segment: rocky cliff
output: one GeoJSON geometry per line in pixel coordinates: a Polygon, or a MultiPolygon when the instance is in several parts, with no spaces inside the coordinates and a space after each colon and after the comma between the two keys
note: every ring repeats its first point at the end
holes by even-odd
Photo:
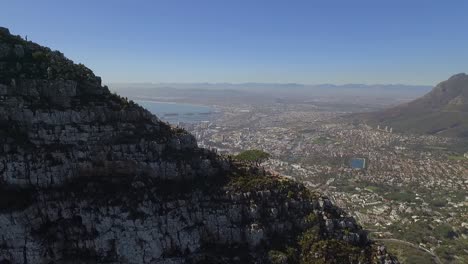
{"type": "Polygon", "coordinates": [[[271,176],[258,168],[235,162],[198,147],[194,137],[182,130],[170,126],[132,102],[111,93],[87,67],[75,64],[60,53],[13,35],[6,28],[0,28],[0,263],[398,263],[380,247],[376,247],[356,222],[324,197],[310,192],[300,184],[278,177],[271,176]]]}

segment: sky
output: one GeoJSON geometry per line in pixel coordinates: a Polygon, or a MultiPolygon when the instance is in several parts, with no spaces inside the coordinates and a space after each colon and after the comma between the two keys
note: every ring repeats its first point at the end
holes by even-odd
{"type": "Polygon", "coordinates": [[[326,83],[340,84],[349,83],[373,84],[378,83],[434,85],[454,74],[468,71],[468,1],[462,0],[341,0],[302,0],[147,0],[85,0],[75,1],[53,0],[1,0],[0,26],[8,27],[12,33],[23,36],[37,43],[62,51],[68,58],[88,66],[107,83],[124,82],[228,82],[237,83],[250,82],[315,84],[326,83]]]}

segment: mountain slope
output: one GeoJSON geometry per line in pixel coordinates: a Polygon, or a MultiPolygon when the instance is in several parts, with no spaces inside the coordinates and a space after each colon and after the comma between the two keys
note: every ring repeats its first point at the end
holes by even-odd
{"type": "Polygon", "coordinates": [[[0,263],[300,263],[316,263],[398,263],[381,248],[377,248],[367,237],[366,232],[341,210],[331,204],[327,198],[310,192],[303,185],[278,177],[270,176],[259,168],[247,166],[198,147],[193,136],[182,130],[170,126],[132,102],[111,93],[89,69],[82,65],[76,65],[61,54],[11,35],[6,28],[0,29],[0,263]]]}
{"type": "Polygon", "coordinates": [[[378,112],[357,115],[357,117],[373,124],[377,125],[393,127],[395,131],[405,132],[431,134],[453,137],[468,137],[468,75],[462,73],[453,76],[447,80],[439,84],[430,92],[424,96],[408,103],[378,112]]]}

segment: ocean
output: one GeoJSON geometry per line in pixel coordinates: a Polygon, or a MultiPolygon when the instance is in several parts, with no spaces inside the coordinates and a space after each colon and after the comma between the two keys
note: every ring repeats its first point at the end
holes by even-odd
{"type": "Polygon", "coordinates": [[[203,121],[212,121],[217,113],[214,108],[207,106],[188,104],[184,103],[162,102],[143,100],[133,100],[137,103],[149,111],[157,116],[162,120],[173,124],[186,123],[197,123],[203,121]]]}

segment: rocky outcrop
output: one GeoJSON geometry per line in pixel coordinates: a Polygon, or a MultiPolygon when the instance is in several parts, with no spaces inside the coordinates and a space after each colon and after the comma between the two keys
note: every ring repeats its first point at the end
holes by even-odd
{"type": "Polygon", "coordinates": [[[390,256],[384,255],[367,238],[366,232],[351,218],[325,198],[310,192],[300,184],[278,177],[270,176],[257,168],[237,163],[198,147],[194,137],[182,130],[170,126],[132,102],[111,93],[91,71],[82,65],[76,65],[61,54],[11,35],[7,29],[0,28],[0,263],[275,263],[279,260],[289,263],[322,261],[326,263],[398,263],[390,256]]]}
{"type": "Polygon", "coordinates": [[[49,187],[62,184],[67,180],[89,174],[109,175],[124,174],[146,175],[150,177],[166,179],[190,178],[200,174],[209,175],[217,170],[206,156],[210,154],[198,149],[192,136],[183,131],[179,131],[160,121],[148,112],[137,105],[110,93],[106,87],[101,87],[99,79],[95,80],[95,89],[102,92],[97,93],[88,88],[83,90],[80,82],[75,80],[11,79],[9,84],[2,84],[0,91],[0,122],[4,136],[1,140],[4,152],[0,159],[2,175],[1,179],[9,184],[25,186],[49,187]],[[196,160],[171,157],[170,153],[196,157],[196,160]]]}

